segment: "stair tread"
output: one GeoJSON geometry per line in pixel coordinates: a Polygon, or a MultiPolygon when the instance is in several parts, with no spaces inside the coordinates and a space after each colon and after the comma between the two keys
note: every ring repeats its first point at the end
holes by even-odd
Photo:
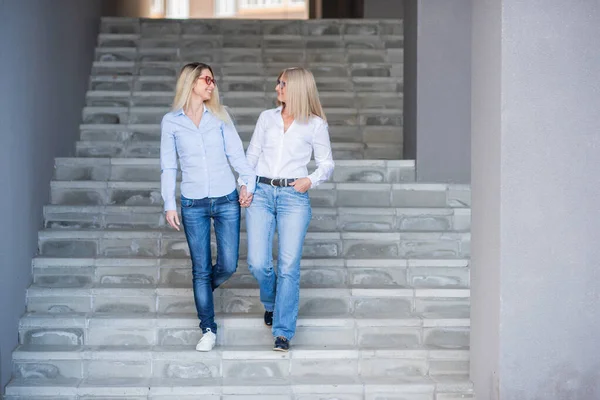
{"type": "MultiPolygon", "coordinates": [[[[322,184],[311,190],[330,190],[334,188],[339,187],[350,189],[383,189],[381,188],[389,189],[394,188],[411,190],[444,191],[453,188],[464,190],[464,185],[459,185],[436,183],[417,183],[413,182],[399,183],[373,182],[341,182],[337,183],[327,182],[322,184]]],[[[61,186],[69,185],[102,186],[119,184],[138,185],[151,186],[152,184],[156,185],[160,185],[160,180],[158,179],[155,181],[137,181],[133,180],[105,181],[82,180],[80,181],[59,181],[55,180],[51,182],[52,185],[61,186]]]]}
{"type": "MultiPolygon", "coordinates": [[[[119,90],[89,90],[85,93],[89,96],[98,96],[102,97],[107,96],[132,97],[139,96],[145,97],[160,96],[171,96],[174,94],[170,91],[145,91],[135,90],[131,91],[119,90]]],[[[335,97],[338,96],[350,98],[351,99],[357,97],[370,97],[368,96],[378,97],[382,96],[387,97],[392,97],[403,98],[403,92],[374,93],[370,92],[362,93],[350,93],[325,90],[327,91],[319,91],[319,98],[335,97]]],[[[238,92],[231,92],[227,94],[227,96],[234,97],[252,97],[265,94],[268,91],[258,91],[248,90],[250,91],[238,92]]],[[[270,97],[275,98],[276,96],[270,88],[267,94],[270,97]]],[[[246,63],[225,63],[222,65],[246,65],[246,63]]]]}
{"type": "MultiPolygon", "coordinates": [[[[325,258],[315,258],[309,259],[303,258],[301,261],[301,267],[317,266],[321,263],[329,267],[334,266],[343,267],[345,262],[350,267],[366,266],[367,267],[377,265],[383,266],[406,267],[410,265],[415,267],[430,266],[442,266],[467,267],[469,263],[469,258],[462,257],[414,258],[410,258],[370,259],[344,258],[342,257],[337,259],[325,258]]],[[[182,259],[163,256],[155,257],[95,257],[91,258],[83,257],[59,257],[38,255],[33,258],[34,265],[40,266],[47,262],[53,266],[65,262],[71,265],[81,263],[90,266],[94,265],[98,266],[117,265],[141,265],[156,266],[171,263],[182,263],[182,259]]],[[[183,264],[192,266],[188,258],[183,264]]],[[[240,265],[246,265],[245,260],[240,260],[240,265]]]]}
{"type": "MultiPolygon", "coordinates": [[[[133,113],[139,112],[156,113],[163,114],[169,112],[170,107],[166,106],[104,106],[86,105],[83,111],[99,111],[97,112],[107,111],[133,113]]],[[[399,108],[371,109],[363,107],[327,107],[327,114],[334,114],[338,113],[344,115],[359,114],[363,111],[368,114],[387,114],[394,115],[399,113],[402,114],[403,110],[399,108]]],[[[232,106],[228,108],[233,116],[237,114],[259,114],[265,110],[265,107],[250,107],[232,106]]]]}
{"type": "MultiPolygon", "coordinates": [[[[197,326],[197,315],[190,313],[97,313],[93,312],[81,313],[76,312],[60,313],[27,313],[22,317],[21,326],[27,326],[36,321],[43,321],[44,325],[69,321],[76,325],[86,324],[86,321],[112,321],[123,322],[142,321],[163,323],[172,321],[184,323],[192,327],[197,326]]],[[[470,317],[462,315],[448,316],[438,315],[434,313],[415,313],[404,317],[394,316],[370,318],[360,318],[348,315],[330,316],[316,315],[312,316],[300,315],[298,319],[298,326],[337,326],[357,323],[362,326],[408,326],[413,326],[430,322],[433,324],[437,321],[453,321],[460,326],[468,326],[470,317]]],[[[244,324],[250,326],[264,326],[263,313],[215,313],[215,318],[224,322],[230,321],[244,324]]]]}
{"type": "Polygon", "coordinates": [[[7,394],[11,394],[10,388],[29,385],[35,382],[35,386],[31,388],[32,392],[37,388],[65,386],[63,387],[80,388],[85,386],[104,387],[108,388],[115,387],[122,387],[151,389],[155,387],[194,387],[225,386],[250,387],[300,385],[306,386],[319,385],[353,385],[392,386],[397,392],[401,393],[404,385],[417,390],[417,385],[422,387],[422,392],[428,392],[436,386],[448,391],[459,389],[470,390],[471,384],[467,375],[454,375],[433,377],[423,376],[375,377],[329,376],[324,374],[319,376],[282,378],[254,378],[250,379],[230,378],[205,378],[190,380],[171,378],[89,378],[79,379],[75,378],[41,379],[14,379],[9,383],[7,394]]]}
{"type": "Polygon", "coordinates": [[[454,377],[452,381],[439,382],[434,380],[397,378],[393,380],[356,378],[345,378],[321,376],[317,378],[299,378],[287,380],[272,378],[263,381],[255,379],[243,381],[238,378],[217,378],[201,380],[167,379],[149,379],[133,380],[129,379],[85,380],[72,380],[53,384],[31,380],[22,381],[12,380],[6,388],[7,400],[13,400],[12,396],[17,396],[15,400],[69,400],[88,395],[101,396],[105,395],[116,399],[125,398],[135,400],[156,396],[163,398],[194,398],[198,395],[212,399],[219,398],[219,394],[237,396],[255,399],[268,394],[287,399],[291,396],[302,394],[306,396],[349,395],[367,396],[380,394],[397,396],[404,394],[413,397],[421,393],[431,396],[435,393],[449,393],[470,396],[474,393],[472,384],[467,376],[459,378],[454,377]]]}
{"type": "MultiPolygon", "coordinates": [[[[91,237],[98,236],[105,234],[117,236],[121,235],[126,236],[134,236],[136,233],[141,235],[146,234],[152,237],[169,234],[177,236],[184,234],[180,231],[166,231],[163,229],[146,228],[128,229],[123,229],[105,228],[101,230],[85,228],[78,229],[72,228],[47,228],[39,231],[47,235],[51,235],[66,236],[72,233],[83,233],[87,236],[91,237]]],[[[438,235],[461,236],[470,236],[469,232],[428,231],[427,232],[419,231],[388,232],[367,231],[336,231],[332,232],[307,232],[307,239],[314,238],[356,238],[372,236],[376,236],[394,238],[404,235],[416,235],[429,236],[438,235]]]]}
{"type": "MultiPolygon", "coordinates": [[[[469,296],[470,288],[415,288],[405,285],[370,285],[356,284],[343,287],[311,287],[301,286],[303,296],[345,297],[352,296],[405,297],[432,297],[461,298],[469,296]]],[[[191,285],[187,286],[167,284],[141,285],[131,284],[85,284],[76,287],[70,286],[54,286],[34,283],[28,287],[28,296],[39,295],[46,297],[51,296],[61,296],[71,293],[75,295],[94,294],[115,291],[123,295],[132,292],[136,295],[147,294],[186,294],[192,290],[191,285]]],[[[235,286],[223,286],[215,290],[216,295],[226,296],[228,294],[235,293],[256,296],[259,290],[257,285],[242,284],[235,286]]]]}
{"type": "MultiPolygon", "coordinates": [[[[332,206],[328,207],[322,206],[315,206],[311,208],[313,214],[318,213],[336,215],[336,212],[343,211],[350,213],[364,213],[373,214],[383,211],[414,212],[433,212],[437,213],[448,212],[470,212],[470,207],[413,207],[409,206],[401,207],[396,206],[384,207],[354,206],[332,206]]],[[[163,211],[162,205],[116,205],[112,204],[104,205],[74,205],[48,204],[43,207],[49,210],[60,210],[75,209],[83,211],[113,210],[140,211],[163,211]]],[[[393,212],[389,214],[393,216],[393,212]]]]}
{"type": "MultiPolygon", "coordinates": [[[[106,140],[100,141],[84,140],[76,141],[76,147],[79,148],[90,146],[94,147],[107,146],[119,147],[136,146],[156,147],[158,149],[160,146],[160,140],[144,140],[126,141],[128,142],[106,140]]],[[[331,140],[331,147],[333,150],[352,149],[362,149],[367,145],[363,142],[349,141],[345,141],[335,138],[331,140]]],[[[248,147],[250,141],[246,140],[242,142],[245,149],[248,147]]],[[[398,146],[400,145],[386,143],[387,146],[398,146]]],[[[97,155],[93,156],[97,158],[97,155]]],[[[85,157],[84,155],[79,157],[85,157]]]]}
{"type": "MultiPolygon", "coordinates": [[[[139,158],[133,157],[129,158],[115,157],[104,157],[100,158],[86,157],[58,157],[54,160],[59,163],[66,162],[88,163],[97,162],[104,164],[108,163],[115,164],[150,164],[159,166],[160,162],[159,158],[139,158]]],[[[349,167],[347,166],[366,167],[376,166],[383,167],[402,167],[415,168],[415,160],[335,160],[336,167],[349,167]]],[[[310,164],[315,164],[312,160],[310,164]]],[[[462,185],[466,187],[469,185],[462,185]]]]}
{"type": "Polygon", "coordinates": [[[65,358],[82,358],[89,359],[96,356],[91,353],[100,353],[109,358],[111,354],[121,355],[124,359],[130,356],[146,353],[188,354],[192,358],[212,358],[219,357],[229,359],[245,359],[251,357],[263,359],[268,358],[318,358],[327,355],[342,358],[370,357],[383,356],[393,358],[428,356],[443,359],[465,359],[469,351],[469,347],[463,347],[455,349],[441,349],[435,346],[421,345],[410,347],[399,347],[395,346],[385,347],[324,345],[320,346],[310,345],[294,345],[291,353],[278,353],[265,346],[255,345],[217,345],[213,351],[207,353],[199,352],[190,352],[193,347],[188,345],[170,346],[102,346],[89,345],[73,346],[47,345],[32,345],[28,344],[18,346],[13,352],[14,358],[20,360],[34,360],[35,353],[46,353],[65,358]]]}
{"type": "MultiPolygon", "coordinates": [[[[467,298],[470,294],[470,289],[467,285],[427,286],[390,283],[385,285],[341,283],[328,283],[318,284],[301,282],[300,287],[304,296],[311,297],[320,295],[350,297],[372,296],[376,294],[381,297],[450,298],[467,298]]],[[[126,283],[122,284],[101,283],[87,284],[73,284],[70,279],[66,284],[59,281],[55,284],[49,283],[33,283],[28,287],[27,297],[46,297],[70,295],[78,296],[104,294],[111,291],[116,291],[125,296],[128,290],[137,296],[142,294],[175,295],[187,295],[192,288],[191,281],[184,284],[177,283],[143,284],[126,283]]],[[[243,294],[254,297],[258,294],[258,284],[254,282],[250,283],[242,282],[225,283],[215,291],[215,296],[225,297],[231,294],[243,294]]],[[[39,279],[46,277],[56,281],[56,275],[41,275],[33,273],[39,279]]],[[[236,273],[252,279],[250,273],[245,271],[236,273]]],[[[69,274],[76,274],[76,271],[69,270],[69,274]]],[[[127,272],[123,276],[127,282],[127,272]]],[[[131,270],[128,274],[134,274],[131,270]]]]}
{"type": "MultiPolygon", "coordinates": [[[[416,288],[406,285],[397,285],[357,284],[349,284],[345,287],[302,287],[306,294],[327,294],[328,289],[335,295],[367,292],[376,293],[388,293],[398,295],[404,293],[413,293],[426,295],[430,293],[443,292],[453,292],[459,294],[468,293],[469,289],[455,288],[443,288],[438,289],[426,288],[416,288]]],[[[187,291],[192,289],[191,284],[188,286],[158,283],[152,284],[110,284],[86,283],[76,286],[67,285],[63,286],[57,286],[33,283],[28,288],[43,291],[49,291],[56,289],[63,292],[71,290],[80,292],[88,290],[117,290],[124,291],[128,290],[137,291],[141,290],[150,291],[187,291]]],[[[222,286],[215,290],[226,291],[232,291],[253,292],[258,290],[258,285],[242,283],[232,287],[222,286]]]]}

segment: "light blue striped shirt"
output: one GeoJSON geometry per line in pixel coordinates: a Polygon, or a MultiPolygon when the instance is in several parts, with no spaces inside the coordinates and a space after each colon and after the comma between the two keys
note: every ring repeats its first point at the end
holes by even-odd
{"type": "Polygon", "coordinates": [[[176,196],[177,156],[182,172],[181,195],[191,199],[197,199],[219,197],[229,194],[236,188],[236,182],[229,163],[240,176],[240,183],[246,185],[249,192],[253,193],[256,185],[256,177],[245,156],[242,142],[233,124],[226,123],[213,114],[205,107],[199,127],[195,126],[191,119],[181,110],[168,113],[163,117],[161,124],[161,143],[160,152],[161,174],[161,192],[164,202],[165,211],[176,210],[176,196]]]}

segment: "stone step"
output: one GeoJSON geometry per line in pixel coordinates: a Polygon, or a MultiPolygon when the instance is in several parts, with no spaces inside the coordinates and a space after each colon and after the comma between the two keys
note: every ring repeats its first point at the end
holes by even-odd
{"type": "MultiPolygon", "coordinates": [[[[79,157],[75,158],[55,158],[54,180],[59,181],[137,181],[156,182],[160,175],[160,162],[158,158],[102,158],[79,157]]],[[[415,182],[415,160],[335,160],[335,168],[330,182],[337,183],[390,183],[415,182]]],[[[316,164],[312,160],[308,166],[310,172],[314,171],[316,164]]]]}
{"type": "MultiPolygon", "coordinates": [[[[402,232],[453,231],[468,232],[470,228],[470,219],[471,213],[469,208],[396,208],[386,207],[378,208],[356,207],[313,207],[312,212],[312,219],[309,226],[309,231],[320,232],[356,231],[377,232],[402,232]]],[[[166,222],[162,206],[81,206],[49,205],[44,207],[44,228],[59,229],[63,228],[74,229],[80,228],[89,229],[171,229],[166,222]]],[[[245,218],[245,209],[241,208],[241,230],[246,231],[245,218]]]]}
{"type": "MultiPolygon", "coordinates": [[[[85,107],[83,111],[83,125],[90,125],[98,124],[103,125],[121,125],[138,124],[145,125],[160,124],[164,115],[170,110],[165,107],[85,107]]],[[[371,127],[375,128],[379,127],[402,126],[402,109],[365,110],[342,108],[330,108],[326,110],[328,124],[332,126],[358,126],[366,128],[371,127]]],[[[265,108],[249,107],[230,108],[231,115],[236,124],[243,125],[250,125],[255,124],[260,114],[265,108]]]]}
{"type": "MultiPolygon", "coordinates": [[[[334,77],[399,77],[403,76],[403,65],[384,62],[334,63],[312,63],[302,62],[293,64],[309,68],[315,77],[325,78],[334,77]]],[[[143,76],[169,77],[176,78],[183,64],[182,62],[163,62],[109,61],[95,61],[92,66],[92,76],[143,76]]],[[[290,65],[290,61],[285,64],[267,64],[249,63],[237,66],[217,66],[212,69],[218,85],[223,78],[235,76],[245,79],[247,78],[262,77],[274,80],[282,70],[290,65]]],[[[111,52],[105,57],[118,58],[124,58],[119,53],[111,52]]],[[[211,48],[210,52],[215,52],[211,48]]]]}
{"type": "MultiPolygon", "coordinates": [[[[157,158],[160,154],[160,141],[136,141],[127,142],[111,141],[80,141],[76,143],[76,155],[79,157],[104,157],[113,158],[117,157],[150,158],[157,158]]],[[[388,143],[384,142],[374,143],[368,145],[364,143],[332,141],[331,145],[333,158],[345,160],[366,159],[398,159],[402,157],[402,138],[401,134],[397,134],[398,129],[394,129],[394,136],[385,133],[376,135],[384,140],[395,141],[398,143],[388,143]]],[[[248,146],[248,142],[244,142],[243,145],[246,150],[248,146]]],[[[365,133],[364,135],[374,136],[375,135],[365,133]]]]}
{"type": "MultiPolygon", "coordinates": [[[[94,63],[110,63],[165,64],[169,63],[181,66],[186,62],[189,55],[199,55],[202,59],[206,58],[208,63],[216,62],[213,71],[220,71],[224,67],[236,67],[261,65],[265,66],[269,65],[284,68],[290,65],[342,65],[363,64],[368,65],[387,64],[391,65],[402,64],[402,59],[391,61],[389,55],[404,56],[404,51],[403,47],[385,48],[378,46],[374,48],[348,48],[341,38],[335,43],[328,39],[312,39],[312,43],[322,43],[326,46],[333,43],[339,48],[311,48],[301,47],[289,48],[269,47],[269,38],[258,36],[251,37],[251,41],[258,41],[263,48],[247,47],[209,47],[213,43],[220,43],[223,39],[216,36],[207,37],[206,41],[201,42],[185,39],[181,39],[178,44],[169,39],[163,44],[173,44],[173,46],[161,47],[148,47],[158,39],[137,39],[131,35],[113,36],[103,36],[104,44],[95,48],[94,55],[94,63]],[[125,46],[106,46],[106,41],[120,41],[125,46]],[[137,41],[138,45],[132,46],[137,41]]],[[[295,44],[301,43],[297,38],[293,38],[295,44]]],[[[367,39],[367,43],[371,43],[373,39],[367,39]]]]}
{"type": "MultiPolygon", "coordinates": [[[[312,258],[463,258],[470,256],[470,233],[443,232],[308,232],[304,242],[303,257],[312,258]]],[[[189,250],[183,232],[154,230],[90,230],[48,229],[39,232],[39,254],[52,257],[166,257],[189,257],[189,250]]],[[[246,232],[240,234],[240,257],[246,257],[247,247],[246,232]]],[[[213,237],[211,241],[212,252],[216,255],[216,244],[213,237]]],[[[273,246],[275,255],[277,251],[277,246],[273,246]]]]}
{"type": "MultiPolygon", "coordinates": [[[[88,157],[94,154],[131,153],[130,157],[138,153],[146,157],[157,154],[161,133],[159,124],[80,124],[81,134],[81,140],[78,144],[82,156],[88,157]]],[[[374,159],[385,158],[398,159],[402,156],[403,126],[376,126],[330,125],[329,130],[330,138],[336,159],[374,159]]],[[[255,124],[236,124],[236,129],[246,148],[253,135],[255,124]]]]}
{"type": "MultiPolygon", "coordinates": [[[[467,318],[469,314],[469,289],[415,289],[390,286],[376,287],[369,285],[358,285],[342,288],[325,288],[303,287],[301,291],[299,316],[318,316],[370,318],[403,318],[430,314],[446,317],[460,317],[467,318]]],[[[195,313],[194,299],[191,284],[180,287],[171,284],[167,286],[157,285],[140,285],[135,282],[111,285],[99,285],[80,283],[71,280],[67,282],[58,281],[49,285],[32,284],[27,291],[27,311],[45,313],[97,312],[102,313],[195,313]]],[[[214,291],[215,311],[226,314],[260,313],[264,309],[260,301],[258,288],[249,288],[244,284],[233,287],[231,283],[227,287],[219,288],[214,291]]]]}
{"type": "MultiPolygon", "coordinates": [[[[468,185],[410,183],[324,183],[309,191],[312,207],[410,207],[427,208],[470,207],[470,189],[468,185]]],[[[51,204],[58,205],[108,205],[151,206],[162,205],[158,175],[155,182],[141,181],[51,181],[51,204]]]]}
{"type": "Polygon", "coordinates": [[[155,20],[149,19],[110,17],[102,17],[100,35],[109,34],[141,34],[145,36],[182,35],[193,35],[200,36],[217,34],[230,35],[250,35],[254,34],[287,35],[325,36],[352,35],[374,36],[378,35],[391,34],[402,35],[403,29],[403,19],[334,19],[292,20],[212,19],[155,20]]]}
{"type": "MultiPolygon", "coordinates": [[[[91,142],[117,141],[122,142],[151,142],[160,140],[160,124],[130,124],[126,123],[120,124],[100,124],[93,123],[80,125],[81,132],[80,137],[82,141],[91,142]]],[[[332,142],[338,145],[342,143],[355,144],[359,143],[364,147],[378,146],[382,143],[389,146],[399,145],[402,141],[403,126],[371,126],[349,125],[329,125],[329,134],[332,142]],[[377,143],[365,143],[364,140],[371,140],[377,143]]],[[[240,124],[236,123],[235,127],[242,140],[247,143],[251,140],[256,124],[240,124]]]]}
{"type": "MultiPolygon", "coordinates": [[[[20,321],[19,333],[20,343],[25,345],[62,346],[84,345],[91,346],[191,346],[196,344],[201,336],[197,315],[190,314],[125,313],[121,314],[93,313],[27,313],[20,321]]],[[[293,345],[326,346],[341,346],[408,349],[423,346],[441,349],[463,350],[469,347],[469,318],[422,315],[403,318],[369,318],[300,316],[297,323],[297,330],[293,340],[293,345]]],[[[217,344],[223,346],[272,346],[272,330],[265,326],[262,314],[216,314],[216,320],[218,327],[217,344]]]]}
{"type": "MultiPolygon", "coordinates": [[[[397,93],[403,91],[403,79],[395,77],[315,77],[319,91],[328,92],[383,93],[397,93]]],[[[176,81],[175,77],[146,76],[91,76],[89,90],[96,91],[123,91],[152,92],[161,91],[174,92],[176,81]]],[[[256,92],[271,93],[275,90],[273,77],[250,77],[246,78],[225,76],[218,82],[220,93],[225,94],[237,92],[256,92]]]]}
{"type": "Polygon", "coordinates": [[[473,387],[467,375],[443,375],[432,377],[417,376],[413,377],[345,377],[316,374],[304,377],[283,378],[269,377],[254,377],[246,379],[232,378],[215,378],[188,380],[173,378],[108,379],[88,378],[84,379],[70,378],[62,378],[51,380],[27,379],[13,379],[7,387],[7,400],[97,400],[101,399],[128,400],[313,400],[382,400],[386,399],[417,400],[456,400],[461,399],[474,400],[473,387]]]}
{"type": "MultiPolygon", "coordinates": [[[[174,94],[170,91],[145,92],[139,91],[97,91],[89,90],[86,96],[86,105],[90,107],[162,107],[166,110],[170,108],[174,94]]],[[[390,109],[403,110],[403,94],[394,92],[382,93],[320,92],[319,97],[325,110],[341,108],[373,110],[390,109]]],[[[265,91],[249,92],[232,92],[220,94],[222,103],[231,108],[247,107],[265,109],[275,107],[276,93],[270,88],[266,87],[265,91]]]]}
{"type": "Polygon", "coordinates": [[[176,23],[165,25],[165,20],[150,20],[143,21],[140,26],[134,27],[132,23],[125,26],[113,25],[107,30],[102,26],[99,38],[114,37],[155,39],[196,38],[223,38],[262,37],[273,39],[282,39],[305,38],[306,40],[325,39],[333,40],[338,39],[360,37],[367,39],[374,39],[392,36],[401,37],[404,33],[402,20],[350,20],[320,20],[318,24],[311,20],[279,20],[266,23],[265,21],[235,19],[231,20],[220,20],[221,24],[215,24],[215,19],[207,20],[185,20],[180,26],[176,23]],[[234,20],[236,25],[227,25],[234,20]],[[152,21],[150,26],[147,21],[152,21]],[[191,21],[197,25],[192,25],[191,21]]]}
{"type": "Polygon", "coordinates": [[[314,376],[316,367],[331,376],[352,377],[409,376],[467,375],[469,371],[469,351],[438,349],[424,346],[413,349],[395,349],[363,348],[352,346],[294,346],[291,353],[274,352],[270,349],[253,346],[221,346],[208,353],[196,352],[192,346],[152,346],[107,348],[92,346],[38,346],[21,345],[13,353],[13,376],[18,379],[38,378],[52,380],[67,378],[140,378],[144,377],[192,380],[211,378],[231,378],[246,379],[264,377],[284,378],[314,376]]]}
{"type": "Polygon", "coordinates": [[[262,50],[245,48],[241,49],[225,47],[211,48],[206,46],[221,41],[220,37],[213,37],[212,43],[188,41],[182,45],[176,44],[172,47],[148,47],[148,41],[137,41],[138,47],[132,47],[135,43],[135,38],[130,36],[120,38],[104,36],[102,47],[96,47],[94,61],[99,62],[134,62],[147,64],[154,63],[179,63],[179,67],[191,57],[197,57],[212,65],[215,73],[226,76],[230,73],[239,73],[240,69],[236,68],[246,64],[254,71],[256,65],[277,67],[283,69],[290,65],[316,66],[320,63],[328,63],[337,65],[362,64],[370,65],[391,64],[393,68],[402,66],[404,57],[404,51],[402,47],[386,48],[329,48],[325,50],[318,48],[298,48],[292,49],[268,47],[269,41],[257,36],[252,39],[261,41],[261,45],[268,44],[262,50]],[[108,44],[125,45],[108,48],[108,44]]]}
{"type": "MultiPolygon", "coordinates": [[[[468,259],[327,259],[301,259],[301,287],[344,287],[359,286],[400,287],[420,289],[468,289],[470,280],[468,259]]],[[[191,270],[191,260],[184,258],[132,258],[67,258],[39,256],[33,259],[32,264],[34,283],[42,287],[60,285],[64,287],[91,284],[98,286],[135,284],[141,286],[148,285],[181,286],[189,285],[192,281],[191,270]]],[[[224,287],[256,287],[256,281],[250,273],[245,259],[239,259],[237,272],[224,284],[224,287]]]]}
{"type": "MultiPolygon", "coordinates": [[[[179,32],[162,30],[161,32],[101,32],[98,36],[99,42],[118,39],[143,41],[150,44],[158,43],[160,48],[178,46],[187,48],[191,46],[201,46],[205,38],[208,45],[214,40],[218,40],[220,45],[227,43],[231,47],[244,39],[248,39],[248,48],[253,49],[253,40],[272,41],[277,44],[286,40],[290,42],[287,46],[275,46],[279,48],[286,49],[295,48],[296,42],[301,41],[306,43],[317,42],[349,41],[362,39],[366,42],[373,41],[379,41],[389,38],[403,39],[403,32],[396,25],[393,32],[387,31],[380,31],[380,26],[372,23],[368,25],[367,32],[361,29],[353,31],[339,32],[323,34],[314,34],[303,31],[290,32],[288,27],[286,32],[263,32],[253,21],[239,31],[240,26],[236,26],[221,32],[205,32],[201,34],[194,32],[177,31],[179,32]]],[[[347,25],[347,27],[353,26],[356,30],[356,25],[347,25]]],[[[243,46],[236,46],[243,49],[243,46]]]]}
{"type": "Polygon", "coordinates": [[[193,58],[211,51],[218,53],[223,49],[236,50],[241,53],[245,52],[249,54],[269,50],[303,50],[315,52],[323,52],[331,50],[346,50],[404,49],[404,36],[400,34],[368,35],[352,34],[333,36],[307,36],[296,34],[273,35],[256,33],[248,34],[227,34],[203,35],[201,39],[195,35],[168,34],[159,36],[139,34],[99,34],[97,47],[102,48],[163,49],[176,49],[184,60],[193,58]]]}

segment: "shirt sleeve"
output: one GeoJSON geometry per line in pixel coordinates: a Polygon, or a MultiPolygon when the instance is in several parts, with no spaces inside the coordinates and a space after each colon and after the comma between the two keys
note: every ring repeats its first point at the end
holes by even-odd
{"type": "Polygon", "coordinates": [[[248,162],[245,155],[242,142],[233,124],[223,122],[221,126],[225,145],[225,152],[231,165],[239,175],[238,182],[240,186],[245,185],[249,193],[254,193],[256,182],[256,176],[253,168],[248,162]]]}
{"type": "Polygon", "coordinates": [[[262,112],[259,117],[249,145],[247,150],[246,155],[248,162],[253,169],[256,169],[258,162],[260,156],[262,152],[262,146],[264,134],[264,112],[262,112]]]}
{"type": "Polygon", "coordinates": [[[161,164],[161,193],[164,203],[164,211],[176,210],[176,200],[175,195],[176,187],[177,165],[177,157],[175,137],[171,125],[165,116],[162,120],[161,125],[160,166],[161,164]]]}
{"type": "Polygon", "coordinates": [[[311,187],[315,187],[322,183],[331,177],[334,169],[334,165],[328,129],[328,123],[321,121],[314,131],[312,144],[313,148],[314,156],[317,168],[313,173],[308,176],[312,183],[311,187]]]}
{"type": "Polygon", "coordinates": [[[264,132],[264,112],[262,112],[259,117],[252,136],[250,143],[246,152],[246,158],[249,165],[253,171],[256,171],[256,167],[258,163],[259,158],[262,152],[262,139],[264,132]]]}

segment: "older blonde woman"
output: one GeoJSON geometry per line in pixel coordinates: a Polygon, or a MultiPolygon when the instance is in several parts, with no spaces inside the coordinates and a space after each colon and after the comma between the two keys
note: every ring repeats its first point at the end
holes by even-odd
{"type": "Polygon", "coordinates": [[[311,219],[311,208],[308,191],[329,178],[334,168],[326,118],[321,106],[315,81],[311,72],[302,68],[287,68],[278,76],[276,88],[278,107],[262,112],[259,118],[246,155],[257,176],[257,184],[252,203],[245,214],[248,234],[248,257],[249,269],[260,285],[260,298],[265,308],[264,323],[271,327],[275,341],[273,349],[277,351],[288,351],[290,341],[295,334],[299,303],[300,279],[300,263],[304,239],[311,219]],[[272,256],[273,238],[276,228],[278,235],[278,254],[277,275],[273,267],[272,256]],[[318,167],[310,176],[307,167],[313,153],[318,167]]]}
{"type": "Polygon", "coordinates": [[[165,205],[166,219],[170,226],[179,231],[180,223],[176,208],[175,192],[178,156],[182,172],[181,193],[181,217],[192,260],[193,288],[195,303],[203,335],[196,348],[199,351],[210,351],[216,343],[217,326],[214,319],[213,291],[233,274],[237,268],[240,231],[240,197],[244,203],[254,190],[256,178],[252,169],[247,163],[242,144],[229,116],[219,101],[218,91],[211,67],[201,63],[190,63],[183,67],[178,78],[172,110],[163,117],[162,124],[160,156],[161,168],[161,190],[165,205]],[[210,240],[210,228],[213,219],[217,243],[217,264],[212,264],[210,240]],[[238,197],[235,180],[229,164],[239,173],[242,186],[238,197]]]}

